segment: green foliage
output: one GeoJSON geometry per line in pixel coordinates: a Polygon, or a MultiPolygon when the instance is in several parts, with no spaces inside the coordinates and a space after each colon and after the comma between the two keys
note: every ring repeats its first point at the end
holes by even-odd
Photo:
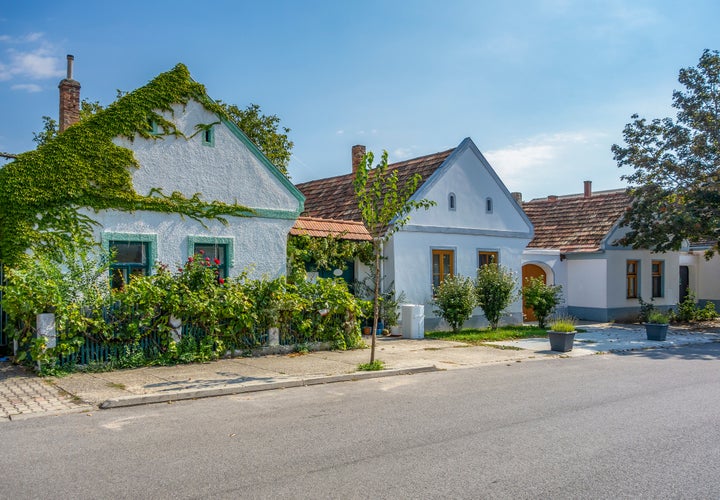
{"type": "Polygon", "coordinates": [[[372,362],[359,364],[357,369],[360,371],[382,371],[385,367],[385,363],[380,360],[373,360],[372,362]]]}
{"type": "Polygon", "coordinates": [[[227,115],[263,153],[283,174],[288,175],[287,168],[291,157],[291,153],[294,143],[288,139],[289,128],[280,126],[280,119],[275,115],[263,115],[258,104],[249,104],[244,110],[235,105],[230,105],[219,101],[218,103],[227,115]]]}
{"type": "Polygon", "coordinates": [[[328,342],[338,349],[354,348],[361,344],[360,327],[361,303],[352,296],[342,280],[319,280],[315,283],[289,283],[283,278],[272,280],[248,280],[245,275],[225,280],[218,277],[215,263],[201,253],[191,257],[175,272],[160,264],[153,275],[135,277],[120,290],[109,290],[108,261],[83,254],[67,255],[67,261],[57,262],[46,256],[24,258],[19,266],[7,273],[7,285],[3,287],[3,306],[9,315],[8,330],[10,337],[20,341],[20,361],[41,361],[45,373],[76,369],[78,351],[88,342],[105,347],[109,355],[92,362],[92,370],[156,364],[173,364],[216,359],[227,351],[246,351],[264,344],[268,327],[279,327],[282,344],[328,342]],[[36,339],[35,314],[51,310],[56,314],[57,347],[48,349],[41,339],[36,339]],[[181,336],[178,326],[184,324],[181,336]]]}
{"type": "Polygon", "coordinates": [[[482,310],[492,329],[496,329],[503,314],[510,305],[518,296],[516,275],[509,269],[496,263],[490,263],[479,267],[475,286],[476,300],[477,304],[482,310]]]}
{"type": "Polygon", "coordinates": [[[357,169],[354,181],[354,190],[363,223],[372,237],[374,268],[374,319],[372,331],[371,362],[375,360],[375,346],[377,326],[380,318],[380,285],[381,277],[380,264],[383,246],[395,232],[401,229],[409,221],[411,211],[422,208],[428,209],[436,204],[432,200],[411,200],[422,177],[417,173],[400,186],[397,169],[388,170],[388,153],[384,150],[380,162],[373,168],[374,154],[369,152],[365,155],[357,169]]]}
{"type": "Polygon", "coordinates": [[[568,333],[576,331],[576,322],[575,318],[568,316],[559,316],[552,319],[549,324],[549,330],[557,332],[568,333]]]}
{"type": "Polygon", "coordinates": [[[313,266],[318,270],[331,270],[344,268],[348,262],[357,259],[366,264],[370,264],[372,260],[372,244],[367,241],[361,241],[347,240],[332,236],[322,237],[313,237],[306,235],[289,235],[287,247],[288,263],[288,273],[291,281],[304,281],[307,266],[313,266]]]}
{"type": "Polygon", "coordinates": [[[705,303],[704,308],[699,308],[696,299],[695,293],[689,290],[686,297],[682,302],[678,304],[678,312],[672,319],[683,322],[704,321],[710,321],[716,319],[718,315],[715,309],[715,304],[709,301],[705,303]]]}
{"type": "Polygon", "coordinates": [[[720,192],[717,188],[720,177],[720,90],[720,52],[704,50],[697,66],[679,70],[679,81],[686,90],[673,92],[673,107],[677,109],[677,118],[654,119],[649,122],[634,113],[632,122],[626,125],[623,131],[625,146],[613,145],[612,151],[619,167],[632,167],[635,172],[621,176],[629,183],[633,198],[632,207],[624,216],[623,223],[631,229],[621,243],[657,251],[678,250],[685,240],[707,240],[720,242],[720,192]]]}
{"type": "Polygon", "coordinates": [[[547,285],[542,277],[534,277],[526,280],[525,284],[522,291],[526,306],[532,309],[539,323],[539,328],[545,328],[547,318],[555,309],[560,302],[562,297],[562,287],[559,285],[547,285]]]}
{"type": "Polygon", "coordinates": [[[660,311],[655,310],[650,312],[648,316],[647,323],[656,324],[669,324],[669,315],[660,311]]]}
{"type": "Polygon", "coordinates": [[[646,322],[650,314],[655,311],[655,308],[652,297],[649,303],[644,301],[641,296],[638,299],[640,307],[639,318],[637,319],[641,322],[646,322]]]}
{"type": "Polygon", "coordinates": [[[525,325],[507,325],[501,326],[494,330],[488,328],[482,329],[465,329],[458,333],[443,331],[439,331],[425,332],[425,337],[430,338],[462,342],[474,345],[483,345],[490,342],[540,337],[546,336],[546,331],[538,327],[525,325]]]}
{"type": "Polygon", "coordinates": [[[132,141],[137,137],[161,141],[165,136],[184,136],[162,113],[173,113],[172,104],[186,104],[191,98],[201,102],[205,107],[221,116],[225,115],[223,109],[206,97],[204,86],[193,81],[185,65],[179,64],[172,70],[161,74],[145,86],[123,96],[108,107],[49,139],[35,150],[18,155],[17,159],[0,169],[0,226],[4,228],[0,236],[0,261],[12,268],[28,250],[50,253],[54,256],[79,242],[86,245],[93,241],[94,220],[78,208],[82,207],[94,210],[113,209],[124,211],[144,210],[180,214],[199,221],[215,219],[227,224],[226,216],[246,216],[252,213],[242,205],[203,201],[199,192],[189,198],[176,191],[168,195],[156,188],[143,195],[134,191],[130,172],[140,166],[131,150],[114,144],[113,139],[123,137],[132,141]],[[160,134],[153,134],[151,122],[156,123],[160,134]]]}
{"type": "Polygon", "coordinates": [[[434,302],[436,306],[435,313],[440,315],[451,327],[454,333],[459,333],[464,323],[471,315],[476,304],[475,291],[474,284],[471,278],[458,275],[446,277],[435,291],[435,295],[434,302]]]}

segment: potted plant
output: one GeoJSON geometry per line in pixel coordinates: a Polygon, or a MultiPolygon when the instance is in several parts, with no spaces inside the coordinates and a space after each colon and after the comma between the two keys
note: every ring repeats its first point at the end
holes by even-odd
{"type": "Polygon", "coordinates": [[[572,351],[574,338],[576,332],[575,325],[575,319],[570,317],[560,317],[550,321],[550,329],[548,332],[548,337],[550,341],[551,351],[566,352],[572,351]]]}
{"type": "Polygon", "coordinates": [[[645,324],[647,339],[654,341],[665,341],[669,324],[669,318],[667,314],[662,312],[653,310],[648,314],[647,321],[645,324]]]}

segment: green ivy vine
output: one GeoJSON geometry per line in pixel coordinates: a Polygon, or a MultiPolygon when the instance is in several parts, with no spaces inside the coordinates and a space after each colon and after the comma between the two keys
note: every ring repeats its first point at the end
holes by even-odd
{"type": "Polygon", "coordinates": [[[172,104],[186,105],[192,98],[221,117],[227,117],[222,107],[208,98],[203,85],[193,81],[187,68],[179,63],[175,68],[159,75],[145,86],[122,96],[107,108],[71,127],[34,150],[21,154],[0,170],[0,261],[12,267],[27,250],[56,252],[80,241],[92,242],[92,230],[96,222],[80,209],[87,208],[94,210],[112,209],[130,212],[140,210],[175,213],[200,221],[213,218],[227,224],[226,216],[249,216],[253,211],[242,205],[203,200],[198,192],[189,198],[178,192],[167,194],[157,187],[146,194],[136,193],[132,184],[132,171],[140,167],[131,150],[112,143],[115,137],[125,137],[132,141],[138,136],[148,139],[161,140],[166,136],[184,136],[171,121],[162,116],[163,111],[172,113],[172,104]],[[153,133],[153,122],[157,128],[158,133],[153,133]]]}
{"type": "Polygon", "coordinates": [[[366,265],[372,264],[373,256],[371,241],[363,241],[348,240],[333,236],[319,237],[313,237],[306,235],[289,235],[287,248],[289,276],[296,276],[304,273],[309,264],[320,270],[332,270],[338,268],[344,268],[349,260],[358,259],[366,265]]]}

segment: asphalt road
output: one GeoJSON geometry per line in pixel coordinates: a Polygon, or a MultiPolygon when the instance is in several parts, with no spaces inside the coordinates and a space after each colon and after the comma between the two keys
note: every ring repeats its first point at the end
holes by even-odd
{"type": "Polygon", "coordinates": [[[699,346],[517,363],[182,402],[17,421],[0,425],[1,498],[544,498],[720,498],[720,343],[699,346]]]}

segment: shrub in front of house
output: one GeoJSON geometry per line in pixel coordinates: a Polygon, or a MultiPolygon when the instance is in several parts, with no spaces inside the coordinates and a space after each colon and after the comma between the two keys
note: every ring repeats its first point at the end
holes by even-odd
{"type": "Polygon", "coordinates": [[[446,321],[451,327],[454,333],[458,333],[462,328],[464,323],[471,315],[476,305],[474,284],[471,278],[458,275],[446,277],[435,291],[434,302],[436,306],[434,312],[446,321]]]}
{"type": "Polygon", "coordinates": [[[497,329],[498,324],[503,314],[510,305],[517,297],[517,282],[516,275],[509,269],[496,263],[489,263],[478,268],[477,278],[475,284],[475,289],[477,304],[482,309],[485,316],[493,330],[497,329]]]}
{"type": "Polygon", "coordinates": [[[327,342],[340,349],[354,348],[361,343],[359,322],[360,306],[343,281],[318,279],[316,283],[288,283],[284,277],[271,280],[250,280],[243,274],[235,278],[221,279],[213,262],[202,255],[193,256],[181,267],[172,272],[167,265],[158,265],[153,275],[135,277],[118,291],[109,289],[108,266],[106,259],[74,256],[61,264],[38,255],[7,272],[7,284],[3,288],[3,307],[9,318],[9,336],[19,342],[18,360],[31,363],[39,362],[47,371],[59,366],[71,371],[76,365],[91,365],[99,369],[157,364],[171,364],[214,359],[229,352],[245,352],[268,344],[268,327],[278,327],[280,344],[303,344],[313,342],[327,342]],[[36,315],[43,312],[55,313],[57,340],[55,348],[48,348],[42,338],[37,338],[36,315]]]}
{"type": "Polygon", "coordinates": [[[562,287],[559,285],[547,285],[542,277],[533,277],[526,280],[522,291],[526,306],[532,309],[540,328],[545,328],[547,318],[555,309],[560,302],[562,295],[562,287]]]}

